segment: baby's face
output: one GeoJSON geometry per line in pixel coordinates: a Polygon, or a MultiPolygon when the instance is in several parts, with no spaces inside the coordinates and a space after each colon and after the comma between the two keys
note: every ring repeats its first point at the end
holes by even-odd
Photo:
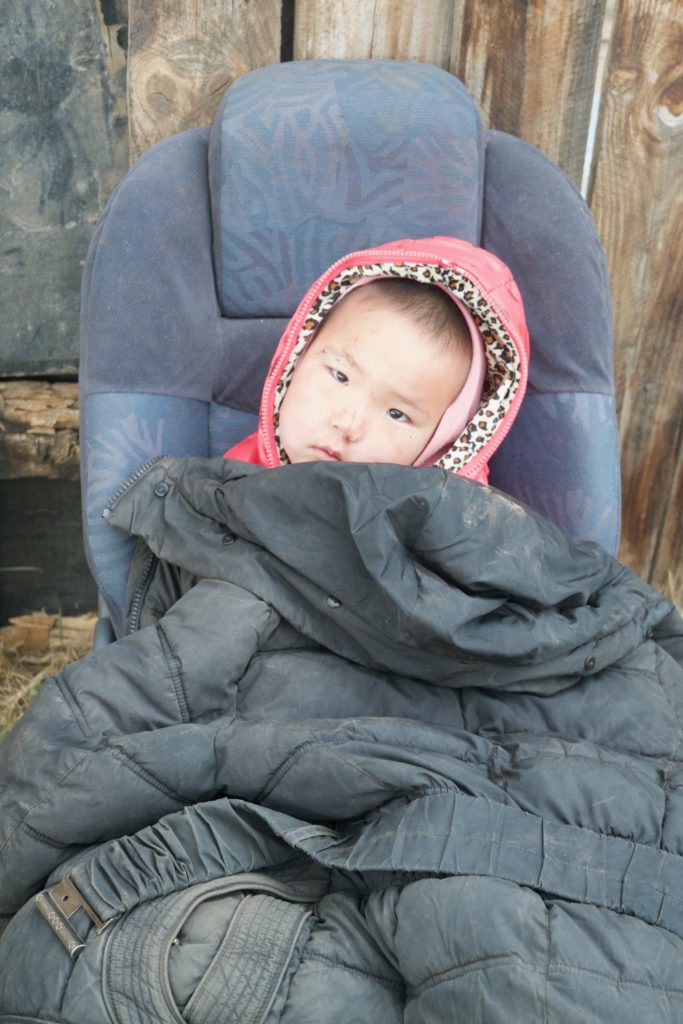
{"type": "Polygon", "coordinates": [[[301,357],[280,409],[280,441],[292,463],[320,460],[412,464],[428,443],[444,412],[465,384],[471,356],[452,345],[442,345],[386,300],[360,287],[346,297],[319,330],[308,350],[301,357]]]}

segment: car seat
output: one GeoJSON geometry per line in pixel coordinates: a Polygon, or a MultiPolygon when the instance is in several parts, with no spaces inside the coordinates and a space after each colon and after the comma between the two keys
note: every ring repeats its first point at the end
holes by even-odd
{"type": "Polygon", "coordinates": [[[413,62],[320,60],[273,65],[244,74],[229,87],[212,126],[185,131],[154,146],[135,163],[112,196],[92,237],[83,279],[80,370],[82,487],[86,555],[103,600],[98,643],[107,632],[120,636],[126,582],[134,541],[108,526],[101,515],[106,502],[140,465],[161,454],[217,456],[254,429],[261,388],[275,344],[305,290],[329,264],[345,253],[402,237],[455,235],[490,249],[511,267],[524,299],[531,339],[530,385],[516,423],[491,463],[491,482],[578,537],[597,541],[614,554],[619,535],[619,467],[612,362],[611,310],[605,260],[590,214],[572,183],[534,147],[508,134],[483,128],[471,97],[458,79],[435,66],[413,62]]]}

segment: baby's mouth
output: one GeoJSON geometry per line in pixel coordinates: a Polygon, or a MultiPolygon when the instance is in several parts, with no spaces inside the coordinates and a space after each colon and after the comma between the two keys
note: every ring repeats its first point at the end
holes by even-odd
{"type": "Polygon", "coordinates": [[[324,461],[341,461],[341,454],[334,449],[324,446],[314,446],[314,450],[318,454],[318,458],[324,461]]]}

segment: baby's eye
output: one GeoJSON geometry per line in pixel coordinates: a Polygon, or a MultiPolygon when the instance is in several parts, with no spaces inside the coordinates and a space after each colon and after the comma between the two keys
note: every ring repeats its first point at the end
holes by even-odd
{"type": "Polygon", "coordinates": [[[390,417],[395,420],[401,422],[410,422],[410,418],[404,413],[400,410],[396,408],[390,408],[387,412],[390,417]]]}
{"type": "Polygon", "coordinates": [[[342,384],[348,383],[348,377],[341,371],[336,368],[332,367],[330,371],[333,378],[338,382],[342,384]]]}

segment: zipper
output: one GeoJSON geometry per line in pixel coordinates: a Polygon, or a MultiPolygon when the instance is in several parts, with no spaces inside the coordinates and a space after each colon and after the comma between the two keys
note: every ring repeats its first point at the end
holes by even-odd
{"type": "Polygon", "coordinates": [[[139,582],[134,593],[131,603],[131,608],[126,629],[126,635],[130,635],[138,630],[141,611],[143,602],[149,587],[158,559],[156,555],[149,550],[146,563],[139,582]]]}
{"type": "Polygon", "coordinates": [[[142,465],[128,478],[124,482],[109,500],[106,505],[102,513],[103,519],[108,519],[111,515],[114,509],[115,503],[157,463],[168,456],[161,454],[150,459],[142,465]]]}
{"type": "MultiPolygon", "coordinates": [[[[154,569],[158,560],[156,556],[150,551],[139,582],[131,602],[131,609],[125,635],[129,635],[137,631],[143,601],[150,584],[154,569]]],[[[106,520],[110,518],[116,504],[125,493],[142,479],[150,470],[154,466],[167,457],[162,454],[149,459],[124,481],[107,503],[102,513],[102,517],[106,520]]]]}

